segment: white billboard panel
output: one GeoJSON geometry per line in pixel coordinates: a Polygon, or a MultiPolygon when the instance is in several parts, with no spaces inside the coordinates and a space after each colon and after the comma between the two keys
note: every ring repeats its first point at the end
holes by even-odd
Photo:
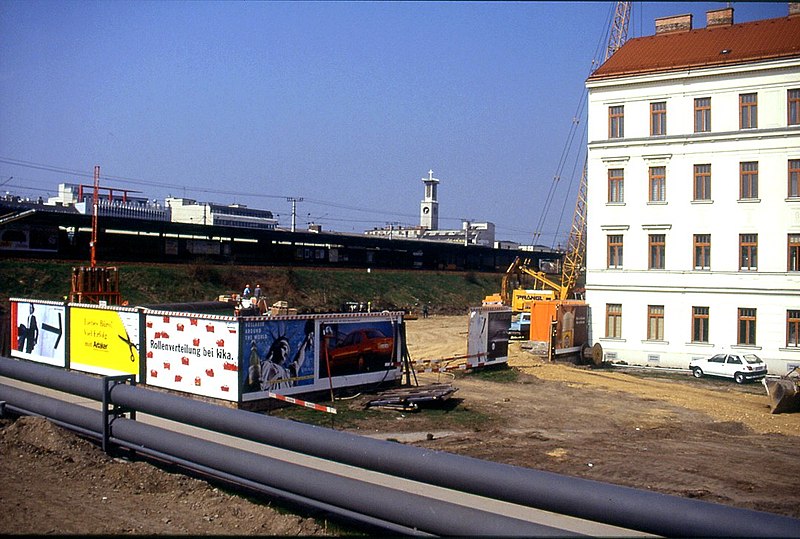
{"type": "Polygon", "coordinates": [[[182,313],[148,311],[145,316],[146,383],[153,386],[231,401],[238,401],[239,343],[239,322],[234,317],[215,317],[182,313]]]}
{"type": "Polygon", "coordinates": [[[511,309],[507,307],[489,306],[471,307],[468,331],[468,350],[467,365],[472,367],[508,362],[508,353],[509,329],[511,321],[511,309]]]}
{"type": "Polygon", "coordinates": [[[11,311],[11,356],[19,358],[61,367],[66,367],[66,310],[64,304],[51,302],[16,299],[10,299],[11,311]]]}

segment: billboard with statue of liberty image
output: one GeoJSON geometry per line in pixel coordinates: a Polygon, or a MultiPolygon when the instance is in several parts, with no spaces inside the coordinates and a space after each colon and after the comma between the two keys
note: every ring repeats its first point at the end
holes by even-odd
{"type": "Polygon", "coordinates": [[[242,322],[242,367],[241,371],[242,395],[243,400],[250,400],[266,398],[269,392],[284,394],[300,393],[309,390],[315,380],[315,319],[246,320],[242,322]]]}

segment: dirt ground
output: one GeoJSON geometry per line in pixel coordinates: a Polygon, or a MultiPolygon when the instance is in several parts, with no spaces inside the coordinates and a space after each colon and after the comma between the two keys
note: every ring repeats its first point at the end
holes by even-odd
{"type": "MultiPolygon", "coordinates": [[[[542,361],[513,341],[509,352],[511,370],[479,374],[418,374],[420,383],[450,382],[458,389],[448,406],[437,413],[371,409],[348,430],[367,435],[485,459],[800,518],[800,492],[796,486],[800,459],[800,414],[771,415],[764,387],[757,383],[740,386],[726,380],[694,379],[686,373],[665,373],[651,369],[588,368],[542,361]]],[[[295,516],[262,500],[240,496],[227,489],[144,463],[110,458],[94,445],[38,419],[25,418],[0,421],[0,500],[6,509],[0,513],[0,534],[152,534],[319,535],[348,533],[325,521],[295,516]]],[[[414,360],[447,358],[466,353],[467,316],[416,319],[406,323],[410,354],[414,360]]],[[[365,394],[348,403],[351,408],[365,403],[371,396],[365,394]]]]}

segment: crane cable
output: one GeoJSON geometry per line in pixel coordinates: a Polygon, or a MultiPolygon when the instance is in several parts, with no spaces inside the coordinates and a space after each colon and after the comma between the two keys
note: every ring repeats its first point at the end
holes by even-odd
{"type": "MultiPolygon", "coordinates": [[[[585,103],[588,96],[588,91],[584,85],[575,113],[572,118],[570,129],[560,157],[549,189],[533,235],[532,245],[536,245],[541,237],[544,226],[560,182],[564,168],[573,146],[585,103]]],[[[590,68],[589,75],[599,66],[598,58],[601,58],[601,50],[606,51],[604,46],[608,41],[616,10],[616,4],[611,4],[604,28],[606,29],[598,40],[590,68]]],[[[575,173],[583,152],[579,151],[573,165],[573,171],[568,188],[568,194],[573,189],[575,173]]],[[[550,246],[555,248],[561,227],[559,223],[550,246]]],[[[568,197],[565,196],[560,218],[563,217],[568,197]]],[[[585,129],[581,136],[581,144],[585,144],[586,138],[585,129]]]]}

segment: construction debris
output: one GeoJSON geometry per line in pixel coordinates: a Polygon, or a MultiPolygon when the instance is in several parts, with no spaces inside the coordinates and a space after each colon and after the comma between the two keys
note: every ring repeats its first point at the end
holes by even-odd
{"type": "Polygon", "coordinates": [[[418,386],[393,389],[380,393],[378,397],[367,402],[366,407],[379,407],[399,408],[405,410],[416,410],[421,403],[441,403],[448,399],[458,389],[449,384],[433,384],[425,386],[418,386]]]}
{"type": "Polygon", "coordinates": [[[770,399],[771,414],[800,412],[800,374],[797,367],[795,367],[785,375],[777,379],[765,378],[761,380],[770,399]]]}

